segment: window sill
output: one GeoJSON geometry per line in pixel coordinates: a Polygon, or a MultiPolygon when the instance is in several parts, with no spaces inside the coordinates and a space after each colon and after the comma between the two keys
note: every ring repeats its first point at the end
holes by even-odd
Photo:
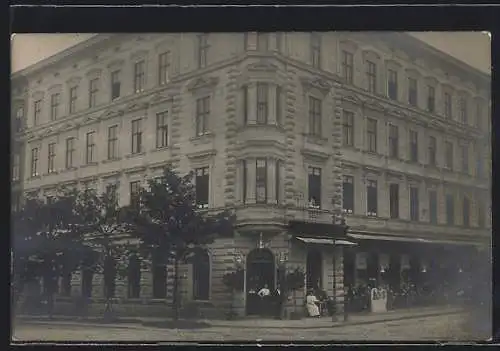
{"type": "Polygon", "coordinates": [[[33,175],[35,176],[31,176],[27,179],[32,180],[36,180],[41,179],[41,175],[33,175]]]}
{"type": "Polygon", "coordinates": [[[146,154],[146,152],[142,151],[143,152],[136,153],[132,153],[125,156],[126,159],[130,159],[142,156],[145,156],[146,154]]]}
{"type": "Polygon", "coordinates": [[[204,133],[191,138],[190,139],[191,142],[196,144],[205,143],[206,143],[213,140],[215,136],[216,135],[211,132],[206,132],[204,133]]]}
{"type": "Polygon", "coordinates": [[[91,163],[87,163],[81,166],[81,168],[86,168],[96,166],[98,165],[98,162],[89,162],[91,163]]]}
{"type": "Polygon", "coordinates": [[[115,158],[107,159],[102,161],[103,164],[113,163],[114,162],[119,161],[123,158],[117,157],[115,158]]]}
{"type": "Polygon", "coordinates": [[[258,123],[247,123],[241,126],[237,129],[237,132],[240,132],[248,128],[269,128],[276,129],[283,132],[285,131],[283,125],[279,124],[277,122],[275,123],[266,123],[262,124],[258,123]]]}
{"type": "Polygon", "coordinates": [[[73,171],[75,171],[79,168],[75,167],[67,167],[69,168],[65,168],[65,169],[60,171],[61,175],[63,173],[67,173],[73,171]]]}
{"type": "Polygon", "coordinates": [[[318,145],[323,146],[328,142],[328,139],[323,137],[320,135],[305,133],[304,135],[307,142],[318,145]]]}
{"type": "Polygon", "coordinates": [[[160,152],[170,150],[170,146],[168,145],[166,146],[158,147],[151,150],[153,152],[160,152]]]}
{"type": "Polygon", "coordinates": [[[44,173],[43,175],[44,177],[48,176],[60,174],[59,173],[58,171],[52,171],[50,172],[44,173]]]}

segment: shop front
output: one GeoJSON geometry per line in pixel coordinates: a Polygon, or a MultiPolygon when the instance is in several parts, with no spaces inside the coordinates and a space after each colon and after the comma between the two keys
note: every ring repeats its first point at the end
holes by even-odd
{"type": "Polygon", "coordinates": [[[370,309],[370,292],[374,288],[382,288],[388,293],[387,308],[391,309],[459,302],[467,296],[467,291],[473,270],[470,263],[476,252],[476,246],[470,242],[434,240],[413,237],[387,236],[375,234],[351,233],[348,236],[358,240],[359,246],[347,253],[345,259],[344,280],[352,300],[350,306],[353,311],[361,311],[370,309]]]}

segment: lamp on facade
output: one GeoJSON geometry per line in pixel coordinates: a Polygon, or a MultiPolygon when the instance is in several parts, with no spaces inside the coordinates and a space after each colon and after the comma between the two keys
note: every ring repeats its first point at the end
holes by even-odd
{"type": "Polygon", "coordinates": [[[238,251],[234,253],[234,257],[233,258],[235,263],[237,267],[241,267],[243,262],[243,255],[239,252],[238,251]]]}
{"type": "Polygon", "coordinates": [[[279,255],[279,262],[282,266],[287,260],[288,262],[288,254],[285,252],[280,252],[279,255]]]}

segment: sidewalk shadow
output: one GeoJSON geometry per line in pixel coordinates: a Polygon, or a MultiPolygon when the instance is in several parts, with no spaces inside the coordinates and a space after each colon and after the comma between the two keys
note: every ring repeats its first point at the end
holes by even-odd
{"type": "Polygon", "coordinates": [[[207,328],[211,327],[211,324],[204,322],[199,321],[181,320],[176,321],[170,320],[163,321],[159,321],[143,322],[142,325],[148,327],[152,327],[166,329],[200,329],[207,328]]]}

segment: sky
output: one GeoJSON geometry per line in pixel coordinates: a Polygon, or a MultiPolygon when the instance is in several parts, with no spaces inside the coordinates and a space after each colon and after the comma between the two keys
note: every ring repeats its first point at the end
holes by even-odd
{"type": "MultiPolygon", "coordinates": [[[[446,53],[488,74],[491,72],[491,44],[490,37],[485,32],[411,32],[410,34],[446,53]]],[[[14,34],[12,39],[11,52],[12,57],[11,64],[12,72],[15,72],[91,37],[96,34],[81,33],[83,34],[14,34]]]]}

